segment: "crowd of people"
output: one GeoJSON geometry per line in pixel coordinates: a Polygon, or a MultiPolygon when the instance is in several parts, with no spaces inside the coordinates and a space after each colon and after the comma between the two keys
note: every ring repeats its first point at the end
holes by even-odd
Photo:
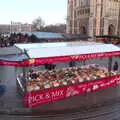
{"type": "MultiPolygon", "coordinates": [[[[10,34],[0,34],[0,47],[7,47],[12,46],[16,43],[28,43],[43,42],[66,42],[70,41],[68,42],[73,41],[94,41],[94,40],[92,37],[91,39],[87,37],[83,38],[65,37],[63,34],[63,38],[39,38],[37,37],[33,34],[29,34],[25,33],[27,34],[19,33],[14,33],[10,34]]],[[[109,41],[100,41],[103,43],[108,43],[108,42],[112,43],[109,41]]],[[[97,40],[95,41],[100,42],[99,40],[97,40]]],[[[119,40],[120,42],[120,39],[118,39],[119,40]]]]}
{"type": "Polygon", "coordinates": [[[0,34],[0,47],[8,47],[12,46],[16,43],[32,43],[41,42],[39,43],[44,42],[61,42],[66,41],[66,39],[56,38],[39,38],[34,35],[35,34],[28,35],[30,34],[17,33],[14,33],[10,34],[0,34]]]}
{"type": "Polygon", "coordinates": [[[10,35],[5,34],[7,35],[3,34],[0,34],[0,47],[7,47],[12,46],[16,43],[22,43],[33,42],[38,39],[37,38],[35,35],[33,35],[29,36],[28,34],[24,34],[18,33],[19,34],[14,33],[12,34],[8,34],[10,35]]]}

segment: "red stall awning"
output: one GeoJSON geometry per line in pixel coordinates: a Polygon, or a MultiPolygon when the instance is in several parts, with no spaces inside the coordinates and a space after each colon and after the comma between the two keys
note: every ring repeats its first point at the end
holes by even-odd
{"type": "Polygon", "coordinates": [[[26,54],[27,57],[21,61],[17,61],[15,60],[11,61],[2,59],[1,61],[0,59],[0,65],[17,66],[26,66],[37,65],[41,65],[49,63],[63,62],[72,61],[87,60],[95,58],[101,58],[106,57],[119,56],[120,54],[120,48],[114,45],[110,44],[106,44],[91,42],[63,42],[59,43],[43,43],[25,44],[16,44],[15,46],[21,50],[22,52],[22,53],[26,54]]]}

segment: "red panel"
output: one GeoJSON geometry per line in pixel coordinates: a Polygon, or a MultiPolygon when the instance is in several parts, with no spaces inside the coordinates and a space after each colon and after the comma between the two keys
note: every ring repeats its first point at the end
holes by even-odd
{"type": "Polygon", "coordinates": [[[75,61],[83,60],[87,60],[95,58],[100,58],[109,57],[116,56],[120,55],[120,51],[116,52],[102,53],[89,54],[81,55],[66,56],[56,57],[43,58],[39,58],[26,60],[23,62],[18,62],[10,61],[0,60],[0,65],[13,66],[23,66],[38,65],[42,65],[48,63],[64,62],[75,61]]]}
{"type": "Polygon", "coordinates": [[[83,94],[90,92],[92,92],[105,89],[106,88],[107,88],[120,84],[120,75],[115,75],[117,76],[113,76],[109,78],[106,78],[94,81],[87,82],[80,84],[68,86],[58,88],[54,88],[47,90],[25,94],[24,99],[24,104],[28,107],[35,107],[45,103],[57,101],[63,99],[65,99],[72,96],[75,96],[83,94]]]}

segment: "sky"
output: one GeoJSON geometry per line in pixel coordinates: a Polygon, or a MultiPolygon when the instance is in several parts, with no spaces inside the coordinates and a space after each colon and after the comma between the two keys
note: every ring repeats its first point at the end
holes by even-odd
{"type": "Polygon", "coordinates": [[[67,10],[67,0],[1,0],[0,11],[0,24],[10,24],[11,21],[17,22],[28,23],[32,23],[32,21],[40,16],[45,22],[46,25],[53,24],[61,23],[65,23],[66,22],[67,10]]]}

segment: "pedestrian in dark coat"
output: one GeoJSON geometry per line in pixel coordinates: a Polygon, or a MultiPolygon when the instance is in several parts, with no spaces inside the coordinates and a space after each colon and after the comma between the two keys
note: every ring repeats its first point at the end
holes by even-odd
{"type": "Polygon", "coordinates": [[[113,69],[114,71],[118,71],[118,64],[116,60],[113,67],[113,69]]]}
{"type": "Polygon", "coordinates": [[[2,83],[1,79],[0,81],[0,97],[3,96],[6,91],[6,86],[3,84],[2,83]]]}

